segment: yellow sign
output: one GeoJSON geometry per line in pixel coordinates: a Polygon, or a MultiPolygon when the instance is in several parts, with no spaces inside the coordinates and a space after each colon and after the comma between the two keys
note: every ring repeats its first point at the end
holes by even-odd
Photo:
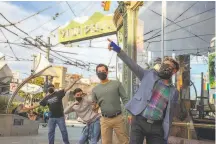
{"type": "Polygon", "coordinates": [[[77,23],[78,22],[73,21],[65,27],[58,30],[58,38],[59,42],[64,44],[69,43],[85,40],[91,39],[95,38],[109,35],[116,34],[117,31],[115,26],[113,22],[113,16],[108,16],[97,12],[89,18],[85,23],[81,24],[77,23]]]}

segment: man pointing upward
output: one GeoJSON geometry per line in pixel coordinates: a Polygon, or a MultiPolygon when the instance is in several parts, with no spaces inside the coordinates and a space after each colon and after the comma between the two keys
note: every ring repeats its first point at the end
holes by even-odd
{"type": "Polygon", "coordinates": [[[177,103],[178,99],[178,91],[170,82],[171,77],[179,70],[179,65],[174,59],[170,58],[166,58],[162,63],[158,71],[158,72],[153,69],[146,70],[141,67],[130,58],[126,54],[123,50],[113,42],[108,38],[109,44],[108,49],[117,52],[118,57],[122,60],[139,79],[141,83],[137,92],[132,98],[126,105],[126,109],[133,115],[131,127],[130,140],[130,144],[142,144],[145,136],[148,144],[166,144],[168,139],[170,129],[172,122],[173,115],[173,111],[177,103]]]}

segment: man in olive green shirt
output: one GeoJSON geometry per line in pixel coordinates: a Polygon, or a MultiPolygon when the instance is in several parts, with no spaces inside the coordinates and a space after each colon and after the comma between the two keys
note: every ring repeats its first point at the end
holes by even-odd
{"type": "Polygon", "coordinates": [[[102,143],[105,144],[112,144],[112,139],[113,129],[116,134],[120,143],[123,144],[128,144],[129,142],[129,138],[127,134],[125,125],[124,124],[124,118],[121,111],[121,104],[120,97],[124,104],[128,103],[128,98],[124,89],[122,85],[119,81],[113,80],[109,80],[107,76],[108,74],[108,68],[107,66],[103,64],[99,64],[96,68],[96,72],[98,77],[101,81],[101,83],[96,86],[92,91],[92,97],[93,101],[97,103],[100,107],[102,116],[100,120],[101,127],[101,131],[102,143]]]}

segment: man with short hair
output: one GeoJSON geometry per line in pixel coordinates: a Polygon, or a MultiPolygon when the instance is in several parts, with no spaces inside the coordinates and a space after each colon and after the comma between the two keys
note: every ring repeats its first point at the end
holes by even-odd
{"type": "Polygon", "coordinates": [[[124,118],[122,114],[121,102],[120,99],[122,100],[125,105],[128,101],[128,98],[124,89],[122,85],[119,81],[113,80],[109,80],[108,77],[108,68],[107,66],[103,64],[99,64],[96,68],[96,73],[98,77],[100,80],[100,84],[93,88],[92,93],[92,97],[93,101],[97,103],[100,107],[102,116],[100,120],[101,127],[101,131],[102,143],[105,144],[112,144],[112,141],[113,129],[116,134],[120,143],[123,144],[128,144],[129,139],[127,134],[126,129],[124,122],[124,118]]]}
{"type": "Polygon", "coordinates": [[[39,105],[36,105],[26,109],[23,111],[28,111],[38,107],[41,106],[46,106],[48,105],[50,113],[50,117],[48,123],[48,134],[49,144],[54,144],[55,136],[55,131],[56,125],[58,125],[61,132],[64,144],[70,144],[69,142],[67,130],[65,122],[63,105],[62,102],[62,100],[65,95],[67,91],[69,91],[80,78],[76,77],[75,80],[75,82],[73,83],[68,87],[58,91],[55,91],[55,89],[54,85],[50,84],[48,87],[48,93],[46,97],[41,101],[39,105]]]}
{"type": "Polygon", "coordinates": [[[168,138],[170,129],[172,123],[173,113],[178,101],[178,92],[176,88],[170,83],[172,77],[179,69],[179,65],[174,59],[170,58],[165,58],[162,63],[160,67],[157,72],[155,69],[151,69],[145,70],[142,68],[129,57],[128,57],[124,51],[112,41],[108,39],[109,43],[108,49],[117,52],[118,57],[124,62],[139,79],[141,83],[137,92],[127,104],[126,108],[133,116],[131,127],[130,140],[130,144],[143,144],[144,137],[146,137],[147,144],[163,144],[167,143],[168,138]]]}
{"type": "Polygon", "coordinates": [[[76,112],[77,115],[86,123],[86,127],[84,129],[81,137],[79,141],[79,144],[85,144],[89,139],[91,142],[91,144],[97,144],[98,141],[100,136],[100,114],[97,113],[93,111],[92,106],[94,104],[92,101],[88,100],[87,96],[84,96],[82,89],[78,88],[76,88],[73,92],[74,96],[76,101],[66,108],[64,111],[65,114],[68,114],[72,112],[76,112]]]}

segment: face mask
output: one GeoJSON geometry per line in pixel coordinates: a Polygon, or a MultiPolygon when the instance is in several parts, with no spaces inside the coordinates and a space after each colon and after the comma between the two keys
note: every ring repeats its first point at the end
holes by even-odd
{"type": "Polygon", "coordinates": [[[51,95],[54,91],[54,88],[49,88],[48,91],[51,95]]]}
{"type": "Polygon", "coordinates": [[[75,98],[79,103],[82,99],[82,97],[77,97],[75,98]]]}
{"type": "Polygon", "coordinates": [[[98,78],[101,80],[105,80],[107,78],[107,74],[104,72],[101,72],[97,73],[98,78]]]}
{"type": "Polygon", "coordinates": [[[160,68],[158,74],[159,77],[163,79],[170,79],[172,76],[172,72],[173,72],[172,68],[170,68],[169,64],[165,64],[163,63],[160,68]]]}

